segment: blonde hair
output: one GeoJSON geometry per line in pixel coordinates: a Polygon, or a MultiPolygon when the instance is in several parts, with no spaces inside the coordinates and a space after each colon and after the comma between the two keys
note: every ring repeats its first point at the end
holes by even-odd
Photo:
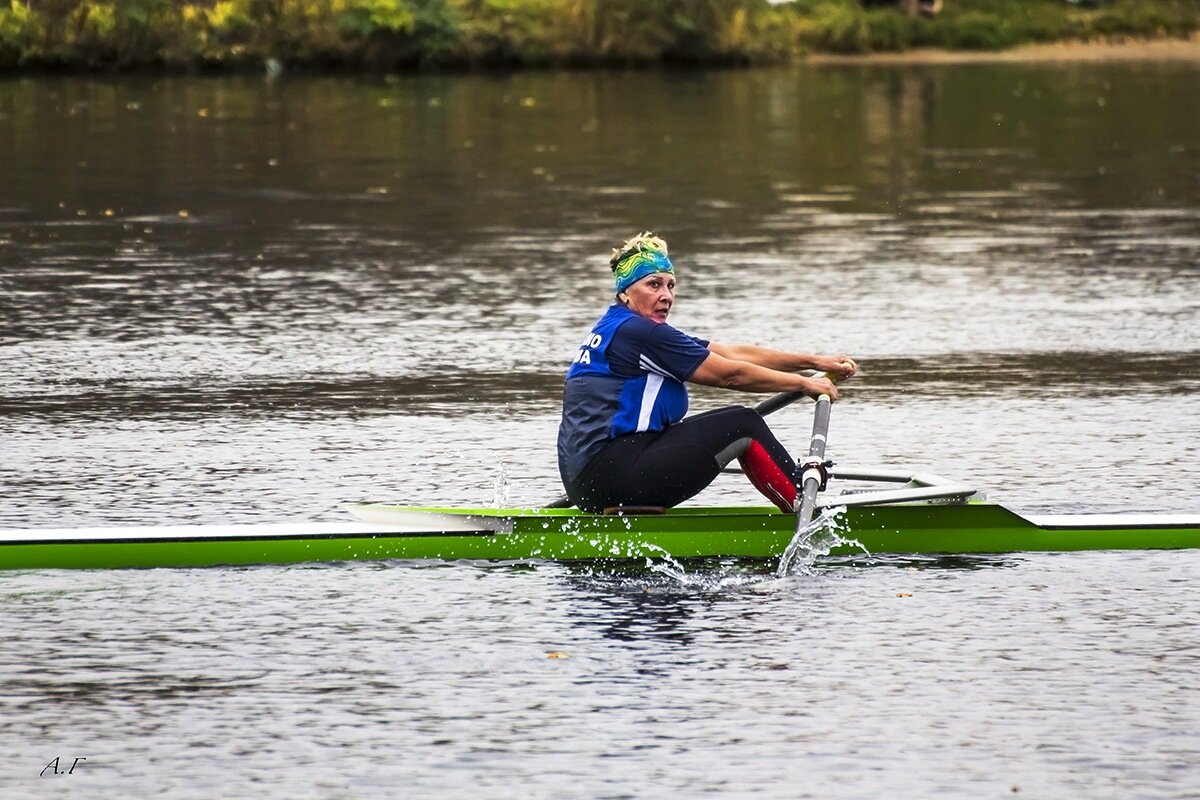
{"type": "Polygon", "coordinates": [[[669,255],[667,243],[661,238],[651,231],[645,231],[624,242],[621,247],[613,249],[610,259],[610,267],[615,273],[619,264],[631,256],[641,252],[659,252],[665,256],[669,255]]]}

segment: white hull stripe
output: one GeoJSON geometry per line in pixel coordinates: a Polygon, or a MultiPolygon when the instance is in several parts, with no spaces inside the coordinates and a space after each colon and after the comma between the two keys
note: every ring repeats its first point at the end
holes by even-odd
{"type": "Polygon", "coordinates": [[[644,432],[648,430],[655,402],[663,382],[663,377],[657,374],[651,374],[646,376],[646,381],[643,391],[637,425],[637,432],[644,432]]]}

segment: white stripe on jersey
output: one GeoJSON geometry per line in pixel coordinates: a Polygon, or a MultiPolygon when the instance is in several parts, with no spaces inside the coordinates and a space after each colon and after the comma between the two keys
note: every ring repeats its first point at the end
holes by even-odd
{"type": "Polygon", "coordinates": [[[648,430],[654,405],[658,394],[663,382],[663,378],[656,374],[646,375],[646,381],[643,391],[636,432],[644,432],[648,430]]]}
{"type": "Polygon", "coordinates": [[[643,354],[639,353],[639,367],[655,374],[674,379],[674,376],[643,354]]]}

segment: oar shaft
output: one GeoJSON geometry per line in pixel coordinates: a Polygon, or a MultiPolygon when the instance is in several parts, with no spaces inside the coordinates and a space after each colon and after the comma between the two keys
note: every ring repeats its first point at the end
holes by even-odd
{"type": "Polygon", "coordinates": [[[787,406],[807,396],[806,392],[798,390],[777,394],[761,402],[754,406],[754,410],[761,416],[766,416],[787,406]]]}
{"type": "Polygon", "coordinates": [[[816,497],[821,488],[826,475],[824,467],[826,444],[830,419],[831,401],[830,396],[822,394],[818,399],[815,407],[813,429],[807,459],[802,467],[800,479],[801,501],[798,517],[798,528],[802,528],[811,522],[815,509],[816,497]]]}

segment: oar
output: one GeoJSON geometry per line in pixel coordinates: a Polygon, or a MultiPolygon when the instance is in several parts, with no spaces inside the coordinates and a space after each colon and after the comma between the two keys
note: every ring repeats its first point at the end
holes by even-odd
{"type": "Polygon", "coordinates": [[[815,408],[813,429],[807,460],[800,465],[799,506],[796,512],[796,531],[781,557],[775,574],[782,578],[788,574],[792,562],[799,552],[809,550],[813,531],[809,529],[815,510],[816,496],[826,483],[828,475],[825,459],[825,453],[831,406],[831,399],[826,393],[818,397],[815,408]]]}
{"type": "Polygon", "coordinates": [[[802,390],[794,390],[775,395],[767,399],[762,401],[755,406],[754,410],[762,416],[766,416],[787,406],[803,398],[809,396],[802,390]]]}
{"type": "Polygon", "coordinates": [[[827,481],[828,473],[825,463],[825,452],[830,418],[831,400],[827,394],[821,394],[817,400],[814,415],[813,430],[807,459],[801,466],[799,486],[801,494],[800,506],[797,512],[797,534],[811,522],[815,510],[816,496],[827,481]]]}
{"type": "MultiPolygon", "coordinates": [[[[807,396],[803,390],[793,390],[773,395],[754,406],[754,410],[762,416],[766,416],[779,410],[807,396]]],[[[556,508],[570,508],[575,504],[564,494],[541,506],[549,509],[556,508]]],[[[825,418],[829,416],[827,410],[825,418]]],[[[827,396],[821,395],[827,400],[827,396]]]]}

